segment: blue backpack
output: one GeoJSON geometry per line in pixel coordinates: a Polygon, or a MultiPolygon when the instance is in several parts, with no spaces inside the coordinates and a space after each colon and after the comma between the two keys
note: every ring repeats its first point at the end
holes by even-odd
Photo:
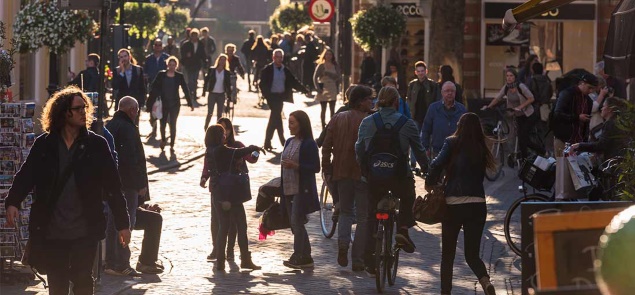
{"type": "Polygon", "coordinates": [[[404,154],[400,146],[399,131],[408,120],[406,116],[402,115],[394,125],[384,123],[379,113],[374,113],[372,117],[377,129],[369,144],[367,152],[366,169],[369,182],[382,182],[391,181],[397,178],[405,176],[408,162],[408,155],[404,154]]]}

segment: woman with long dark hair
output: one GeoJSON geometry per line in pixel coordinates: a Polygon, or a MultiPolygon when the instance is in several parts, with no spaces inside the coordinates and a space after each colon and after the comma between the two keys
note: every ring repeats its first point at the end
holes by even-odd
{"type": "Polygon", "coordinates": [[[282,175],[281,180],[282,198],[289,216],[292,232],[294,236],[294,251],[289,260],[282,262],[286,266],[292,268],[313,268],[314,262],[311,256],[311,246],[305,226],[306,215],[321,209],[318,198],[315,174],[320,171],[320,164],[317,144],[314,140],[309,117],[305,112],[299,110],[291,113],[289,117],[289,129],[292,137],[287,140],[281,156],[282,175]]]}
{"type": "Polygon", "coordinates": [[[251,48],[251,56],[253,61],[255,61],[255,70],[253,84],[254,86],[258,87],[258,83],[260,78],[260,74],[265,65],[270,62],[271,56],[271,48],[266,44],[263,35],[257,35],[256,40],[251,48]]]}
{"type": "Polygon", "coordinates": [[[539,154],[545,154],[545,147],[531,141],[530,135],[531,129],[535,127],[536,123],[539,118],[534,114],[535,110],[532,104],[534,101],[534,96],[525,84],[517,80],[518,74],[512,67],[505,70],[506,78],[506,83],[501,89],[497,96],[484,108],[491,108],[497,105],[503,97],[507,97],[507,108],[513,108],[516,121],[518,144],[520,150],[521,158],[526,159],[528,155],[528,148],[530,148],[539,154]]]}
{"type": "MultiPolygon", "coordinates": [[[[200,182],[200,187],[205,187],[208,179],[210,179],[210,190],[211,194],[213,215],[217,216],[219,223],[217,237],[215,237],[215,253],[217,261],[216,266],[217,270],[224,271],[226,258],[225,251],[227,240],[231,226],[236,225],[238,241],[241,253],[241,268],[252,269],[261,269],[261,267],[254,264],[251,259],[251,253],[248,248],[247,227],[246,216],[243,204],[246,200],[234,199],[228,200],[222,199],[220,195],[215,195],[219,175],[223,173],[237,174],[241,173],[240,169],[232,163],[238,163],[243,158],[256,151],[261,151],[264,155],[265,151],[259,147],[252,145],[248,147],[234,148],[225,145],[226,132],[222,125],[216,124],[208,128],[205,136],[206,152],[204,166],[202,176],[200,182]]],[[[212,232],[214,226],[212,223],[212,232]]]]}
{"type": "Polygon", "coordinates": [[[463,228],[464,234],[464,247],[465,259],[469,266],[477,277],[487,295],[495,295],[495,290],[491,283],[487,270],[479,255],[480,245],[482,234],[485,224],[487,213],[483,183],[486,169],[494,170],[496,165],[486,142],[479,118],[475,113],[466,113],[459,119],[456,132],[445,140],[443,147],[436,158],[432,161],[428,177],[426,179],[426,190],[429,190],[440,182],[442,171],[445,171],[446,184],[444,192],[448,209],[442,224],[441,294],[450,294],[452,287],[453,264],[456,252],[459,231],[463,228]]]}
{"type": "Polygon", "coordinates": [[[340,80],[340,71],[337,62],[336,63],[334,52],[330,49],[325,49],[317,61],[317,65],[313,77],[313,81],[314,85],[317,90],[317,94],[315,98],[316,101],[320,102],[321,108],[321,118],[322,128],[324,129],[326,125],[325,117],[327,104],[329,105],[330,111],[330,118],[332,118],[335,112],[335,105],[337,100],[338,88],[338,84],[340,80]]]}
{"type": "MultiPolygon", "coordinates": [[[[455,101],[464,104],[463,99],[463,90],[460,84],[456,83],[455,79],[453,75],[453,68],[449,65],[443,65],[439,67],[438,78],[438,85],[442,86],[445,82],[450,81],[456,85],[455,101]]],[[[441,93],[439,90],[439,101],[441,98],[441,93]]]]}
{"type": "Polygon", "coordinates": [[[179,60],[176,57],[172,56],[166,59],[167,69],[158,73],[151,85],[151,92],[146,105],[150,111],[157,97],[160,97],[162,105],[162,117],[160,120],[160,128],[161,140],[160,147],[163,152],[167,142],[166,137],[166,124],[170,126],[170,149],[173,154],[176,135],[176,125],[181,106],[180,102],[179,89],[180,86],[184,94],[188,105],[192,111],[194,110],[190,95],[189,89],[182,73],[175,71],[179,64],[179,60]]]}

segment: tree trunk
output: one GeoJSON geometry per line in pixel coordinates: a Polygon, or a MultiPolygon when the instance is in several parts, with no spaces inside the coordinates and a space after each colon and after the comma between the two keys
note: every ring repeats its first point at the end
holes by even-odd
{"type": "Polygon", "coordinates": [[[463,40],[465,21],[465,0],[448,1],[446,0],[433,0],[432,3],[431,15],[430,60],[427,61],[430,77],[435,80],[438,78],[436,73],[440,65],[450,65],[453,69],[457,83],[461,83],[462,79],[463,47],[463,40]]]}

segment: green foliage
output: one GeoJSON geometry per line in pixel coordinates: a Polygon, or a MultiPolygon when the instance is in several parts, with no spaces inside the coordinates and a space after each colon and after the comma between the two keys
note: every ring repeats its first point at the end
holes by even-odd
{"type": "Polygon", "coordinates": [[[16,44],[16,40],[14,39],[9,40],[11,47],[7,48],[5,42],[7,41],[6,32],[6,28],[4,22],[0,20],[0,92],[2,92],[6,87],[11,85],[11,79],[10,74],[15,65],[15,61],[13,56],[17,51],[16,44]]]}
{"type": "MultiPolygon", "coordinates": [[[[124,23],[132,25],[129,31],[129,35],[135,35],[139,38],[150,38],[156,36],[162,25],[162,16],[158,6],[156,4],[146,3],[124,3],[124,23]]],[[[115,21],[118,22],[120,17],[120,13],[116,15],[115,21]]]]}
{"type": "Polygon", "coordinates": [[[621,110],[621,111],[617,120],[617,125],[621,130],[625,132],[625,137],[628,142],[627,149],[624,156],[624,160],[620,162],[618,168],[619,172],[618,181],[619,183],[617,189],[622,200],[626,200],[635,201],[635,141],[633,140],[635,137],[635,105],[629,102],[626,110],[621,110]]]}
{"type": "Polygon", "coordinates": [[[190,13],[189,9],[185,9],[179,8],[173,10],[172,6],[166,6],[162,9],[163,21],[163,30],[167,33],[174,36],[178,37],[185,29],[191,21],[190,13]]]}
{"type": "Polygon", "coordinates": [[[286,31],[290,32],[294,32],[303,26],[312,24],[312,20],[309,15],[308,11],[305,9],[304,5],[297,5],[297,7],[295,3],[290,3],[290,4],[278,7],[271,16],[269,22],[272,32],[276,33],[280,33],[286,31]]]}
{"type": "Polygon", "coordinates": [[[71,10],[61,10],[57,7],[56,2],[51,2],[47,3],[38,1],[34,3],[25,5],[16,16],[13,29],[15,38],[17,41],[16,46],[21,53],[33,52],[46,45],[54,53],[64,52],[73,47],[77,41],[84,42],[93,37],[97,27],[95,21],[88,15],[87,11],[71,10]]]}
{"type": "Polygon", "coordinates": [[[403,34],[406,28],[406,21],[404,15],[389,6],[379,5],[368,9],[359,11],[350,20],[352,27],[354,41],[366,51],[370,51],[378,47],[385,47],[398,40],[403,34]]]}
{"type": "Polygon", "coordinates": [[[215,25],[215,29],[217,33],[227,36],[236,35],[242,36],[246,30],[244,26],[234,19],[226,16],[217,16],[217,22],[215,25]]]}

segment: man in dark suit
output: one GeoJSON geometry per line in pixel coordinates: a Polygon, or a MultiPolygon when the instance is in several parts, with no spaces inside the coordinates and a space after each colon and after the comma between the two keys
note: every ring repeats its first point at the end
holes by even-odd
{"type": "Polygon", "coordinates": [[[271,111],[267,127],[264,148],[268,150],[272,150],[271,140],[273,136],[274,131],[277,130],[281,145],[284,146],[285,142],[281,114],[283,107],[283,102],[288,102],[293,103],[293,88],[304,93],[309,92],[296,77],[292,74],[290,70],[283,65],[284,55],[283,50],[278,48],[273,51],[273,63],[267,65],[263,68],[259,85],[261,92],[267,101],[271,111]]]}
{"type": "Polygon", "coordinates": [[[115,94],[115,102],[118,107],[120,99],[125,96],[130,96],[136,99],[139,103],[140,107],[143,107],[146,99],[147,92],[143,69],[139,66],[136,65],[136,62],[128,49],[123,48],[118,51],[119,65],[116,69],[116,73],[113,77],[113,90],[115,94]]]}
{"type": "Polygon", "coordinates": [[[203,45],[199,41],[199,33],[198,29],[192,29],[190,32],[190,39],[182,44],[181,50],[182,62],[186,79],[192,98],[197,98],[196,94],[198,74],[203,65],[206,64],[207,59],[206,55],[206,51],[203,45]]]}

